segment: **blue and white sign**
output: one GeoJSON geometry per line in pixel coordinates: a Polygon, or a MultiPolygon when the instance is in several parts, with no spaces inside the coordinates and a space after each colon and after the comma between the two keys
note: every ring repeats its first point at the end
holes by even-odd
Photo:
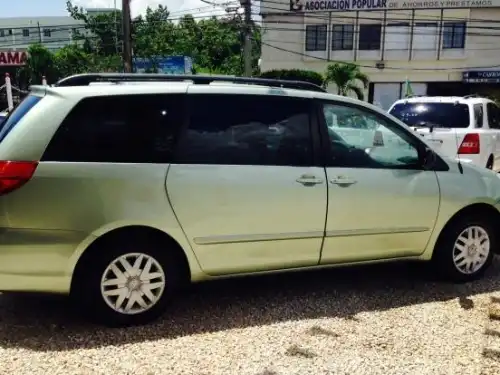
{"type": "Polygon", "coordinates": [[[500,71],[494,71],[488,70],[490,71],[467,71],[462,74],[463,78],[463,82],[470,83],[500,83],[500,71]]]}
{"type": "Polygon", "coordinates": [[[192,74],[193,63],[191,57],[185,56],[169,56],[165,57],[159,57],[154,59],[138,58],[133,58],[133,62],[134,72],[139,73],[143,73],[153,71],[155,66],[158,74],[192,74]]]}
{"type": "Polygon", "coordinates": [[[360,11],[375,10],[404,9],[439,9],[462,8],[484,8],[500,6],[500,0],[409,0],[319,0],[290,0],[290,10],[297,12],[308,12],[321,11],[325,12],[342,11],[360,11]]]}

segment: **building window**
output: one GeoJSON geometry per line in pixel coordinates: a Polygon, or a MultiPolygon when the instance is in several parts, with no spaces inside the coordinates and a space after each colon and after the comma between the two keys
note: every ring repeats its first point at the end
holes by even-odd
{"type": "Polygon", "coordinates": [[[23,29],[22,32],[23,37],[28,37],[30,36],[30,32],[29,29],[23,29]]]}
{"type": "Polygon", "coordinates": [[[11,36],[13,35],[13,30],[11,29],[8,30],[8,35],[11,36]]]}
{"type": "Polygon", "coordinates": [[[2,29],[0,31],[0,37],[5,37],[5,31],[6,30],[2,29]]]}
{"type": "Polygon", "coordinates": [[[385,38],[385,50],[406,50],[409,48],[410,22],[391,22],[386,25],[385,38]]]}
{"type": "Polygon", "coordinates": [[[466,22],[446,22],[443,26],[443,49],[463,49],[465,46],[466,26],[466,22]]]}
{"type": "Polygon", "coordinates": [[[364,25],[360,25],[359,34],[359,50],[379,50],[381,45],[381,24],[366,24],[364,25]]]}
{"type": "Polygon", "coordinates": [[[354,26],[351,24],[347,24],[345,25],[332,25],[332,50],[352,50],[353,48],[354,26]]]}
{"type": "Polygon", "coordinates": [[[43,31],[44,37],[51,37],[51,30],[49,29],[44,29],[43,31]]]}
{"type": "Polygon", "coordinates": [[[413,37],[413,50],[424,50],[431,51],[436,50],[437,43],[438,27],[436,22],[418,22],[414,24],[413,37]]]}
{"type": "Polygon", "coordinates": [[[306,51],[325,51],[327,42],[327,25],[307,25],[306,28],[306,51]]]}

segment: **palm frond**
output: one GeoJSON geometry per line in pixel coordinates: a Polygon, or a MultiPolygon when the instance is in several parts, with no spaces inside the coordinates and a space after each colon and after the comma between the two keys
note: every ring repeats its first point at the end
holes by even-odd
{"type": "Polygon", "coordinates": [[[325,86],[330,83],[336,84],[339,95],[348,95],[349,92],[353,91],[362,101],[364,97],[363,92],[356,84],[358,80],[362,83],[365,90],[368,88],[369,82],[369,77],[360,70],[359,66],[351,63],[337,63],[328,65],[325,74],[325,86]]]}
{"type": "Polygon", "coordinates": [[[360,71],[358,71],[355,76],[355,79],[361,81],[365,89],[368,89],[370,81],[368,76],[360,71]]]}
{"type": "Polygon", "coordinates": [[[350,83],[346,88],[346,94],[347,94],[352,91],[352,93],[353,91],[359,100],[364,100],[364,93],[362,89],[358,86],[353,83],[350,83]]]}

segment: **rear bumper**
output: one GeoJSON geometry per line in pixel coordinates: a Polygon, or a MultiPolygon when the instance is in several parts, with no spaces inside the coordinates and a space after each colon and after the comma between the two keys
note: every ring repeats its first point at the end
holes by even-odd
{"type": "Polygon", "coordinates": [[[478,166],[485,167],[486,167],[486,162],[483,163],[483,162],[480,157],[480,155],[462,155],[456,157],[455,160],[459,161],[462,163],[470,163],[478,166]]]}
{"type": "Polygon", "coordinates": [[[86,236],[84,233],[69,231],[9,228],[0,228],[0,291],[16,291],[58,293],[68,293],[71,285],[71,275],[68,271],[68,266],[77,248],[86,236]]]}

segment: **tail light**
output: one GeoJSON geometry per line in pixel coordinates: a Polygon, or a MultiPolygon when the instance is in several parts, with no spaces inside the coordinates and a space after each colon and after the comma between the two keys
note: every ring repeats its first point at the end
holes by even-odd
{"type": "Polygon", "coordinates": [[[458,154],[479,154],[480,152],[480,139],[479,134],[475,133],[468,133],[464,138],[458,150],[458,154]]]}
{"type": "Polygon", "coordinates": [[[0,196],[11,192],[19,188],[31,179],[38,165],[38,161],[0,161],[0,196]]]}

